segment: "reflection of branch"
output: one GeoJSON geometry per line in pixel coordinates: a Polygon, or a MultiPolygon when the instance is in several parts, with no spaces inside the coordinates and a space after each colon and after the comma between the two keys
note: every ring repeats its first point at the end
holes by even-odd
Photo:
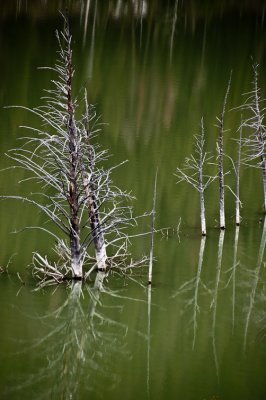
{"type": "Polygon", "coordinates": [[[239,265],[239,261],[237,261],[238,246],[239,236],[239,225],[236,225],[235,230],[234,248],[233,259],[233,265],[227,272],[231,273],[225,286],[226,287],[228,287],[230,282],[232,281],[232,331],[234,331],[235,323],[235,316],[236,296],[236,270],[239,265]]]}
{"type": "MultiPolygon", "coordinates": [[[[37,370],[30,376],[25,376],[21,385],[14,385],[9,394],[27,387],[32,387],[38,384],[43,391],[37,398],[45,398],[49,397],[66,399],[79,398],[79,394],[91,392],[98,395],[102,388],[97,382],[104,380],[104,388],[113,387],[120,381],[111,364],[114,358],[128,356],[125,347],[125,337],[127,333],[127,326],[114,320],[104,312],[104,306],[100,297],[102,292],[109,294],[103,287],[104,274],[100,271],[96,278],[94,288],[85,287],[81,281],[72,282],[70,294],[64,304],[59,306],[57,310],[50,314],[41,318],[50,322],[52,326],[47,335],[36,340],[31,348],[35,348],[40,353],[44,348],[43,360],[48,359],[47,365],[37,370]],[[89,300],[90,305],[88,314],[88,304],[83,305],[84,300],[89,300]]],[[[24,350],[28,352],[29,348],[24,350]]]]}
{"type": "Polygon", "coordinates": [[[235,297],[236,277],[237,258],[238,243],[239,235],[239,227],[240,226],[236,225],[235,233],[234,250],[233,269],[232,274],[233,284],[232,303],[232,319],[233,329],[234,331],[235,319],[235,297]]]}
{"type": "Polygon", "coordinates": [[[198,303],[198,298],[199,286],[201,278],[200,279],[201,274],[203,259],[204,252],[206,240],[207,239],[204,235],[201,239],[199,255],[198,266],[197,273],[195,281],[195,292],[194,296],[193,317],[193,348],[194,350],[196,338],[197,322],[197,313],[200,311],[198,303]]]}
{"type": "Polygon", "coordinates": [[[151,340],[151,285],[148,285],[148,289],[147,287],[148,293],[148,308],[147,315],[148,319],[147,330],[147,395],[149,400],[150,398],[150,360],[151,340]]]}
{"type": "Polygon", "coordinates": [[[220,233],[218,247],[217,265],[216,272],[216,278],[214,291],[213,298],[211,305],[213,308],[212,330],[212,339],[214,358],[217,376],[219,379],[219,367],[216,348],[216,342],[215,333],[216,327],[217,305],[217,301],[219,285],[220,281],[222,257],[223,249],[224,237],[225,231],[221,229],[220,233]]]}
{"type": "Polygon", "coordinates": [[[175,297],[182,294],[187,292],[192,294],[186,302],[186,307],[192,307],[192,314],[193,334],[193,338],[192,347],[194,350],[196,340],[197,324],[197,314],[199,313],[200,309],[198,302],[200,285],[206,290],[208,291],[208,289],[201,279],[202,266],[203,262],[204,253],[206,240],[206,236],[202,236],[200,244],[199,256],[198,261],[197,269],[197,273],[195,277],[181,285],[178,291],[171,297],[175,297]]]}
{"type": "Polygon", "coordinates": [[[263,257],[265,248],[266,238],[266,218],[265,216],[264,221],[263,230],[260,245],[257,261],[256,267],[254,273],[254,280],[252,285],[252,289],[250,295],[250,300],[247,315],[244,333],[244,351],[246,350],[247,340],[248,330],[252,311],[254,306],[256,293],[261,267],[263,263],[263,257]]]}

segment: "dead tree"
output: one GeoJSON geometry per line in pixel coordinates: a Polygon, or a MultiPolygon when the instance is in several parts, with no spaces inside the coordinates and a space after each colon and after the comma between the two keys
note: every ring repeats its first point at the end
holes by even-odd
{"type": "Polygon", "coordinates": [[[220,208],[220,228],[225,230],[225,209],[224,190],[225,186],[224,181],[224,167],[223,163],[224,159],[224,148],[223,144],[224,138],[224,120],[229,91],[230,91],[231,81],[232,72],[231,72],[225,96],[224,98],[223,107],[219,119],[217,116],[216,118],[219,124],[215,125],[219,128],[219,138],[217,142],[218,163],[219,171],[219,196],[220,202],[219,200],[220,205],[219,210],[220,208]]]}
{"type": "Polygon", "coordinates": [[[241,126],[240,130],[238,146],[238,155],[236,169],[236,225],[239,226],[240,224],[240,204],[241,206],[240,197],[240,175],[241,159],[242,139],[242,128],[241,126]]]}
{"type": "Polygon", "coordinates": [[[23,127],[34,132],[33,136],[25,137],[23,145],[9,152],[8,156],[15,162],[15,166],[25,169],[29,174],[28,180],[35,180],[40,186],[40,191],[27,197],[19,196],[4,196],[10,199],[18,199],[36,206],[47,215],[50,223],[55,224],[61,233],[55,229],[48,226],[43,227],[28,227],[41,229],[51,235],[56,239],[55,251],[59,257],[57,262],[51,264],[46,257],[36,252],[33,257],[34,273],[42,279],[50,278],[58,280],[62,280],[71,270],[73,278],[80,279],[84,276],[84,264],[90,267],[89,271],[94,269],[107,270],[107,247],[111,248],[112,255],[108,262],[116,264],[117,259],[121,265],[121,259],[127,258],[128,237],[125,231],[126,226],[137,224],[128,201],[133,197],[114,185],[112,179],[112,172],[118,165],[108,168],[104,167],[108,154],[108,150],[102,149],[97,140],[99,125],[94,107],[88,104],[86,90],[83,98],[79,101],[74,97],[73,90],[74,67],[72,61],[71,37],[68,21],[64,16],[64,30],[57,34],[59,46],[59,55],[54,67],[50,68],[56,75],[56,79],[52,81],[53,89],[47,90],[44,98],[45,104],[36,108],[30,109],[22,107],[41,119],[41,128],[23,127]],[[89,251],[90,244],[95,248],[95,261],[89,251]],[[77,107],[84,110],[79,119],[77,115],[77,107]]]}
{"type": "Polygon", "coordinates": [[[206,175],[205,170],[205,166],[209,163],[213,156],[208,156],[208,154],[205,150],[205,136],[203,118],[201,120],[201,132],[199,135],[195,135],[195,155],[192,154],[188,157],[185,160],[183,168],[177,167],[176,176],[179,178],[178,183],[184,181],[188,183],[194,187],[199,193],[200,197],[200,208],[201,230],[202,236],[206,236],[206,228],[205,205],[205,201],[204,194],[206,189],[217,176],[206,175]]]}
{"type": "Polygon", "coordinates": [[[249,93],[245,94],[246,100],[244,104],[240,108],[244,113],[242,124],[243,129],[248,132],[248,137],[243,137],[244,155],[244,163],[251,167],[260,168],[262,175],[263,190],[264,196],[264,211],[266,211],[266,157],[265,153],[266,137],[266,131],[264,123],[265,109],[264,100],[261,96],[261,90],[258,83],[259,71],[258,73],[259,65],[254,62],[253,67],[253,88],[249,93]]]}
{"type": "Polygon", "coordinates": [[[237,160],[235,163],[230,157],[230,159],[232,163],[236,179],[235,189],[235,193],[236,215],[236,226],[239,226],[241,221],[240,212],[241,203],[240,198],[240,172],[242,161],[242,147],[243,143],[242,134],[242,122],[239,128],[239,139],[237,140],[238,144],[237,153],[237,160]]]}

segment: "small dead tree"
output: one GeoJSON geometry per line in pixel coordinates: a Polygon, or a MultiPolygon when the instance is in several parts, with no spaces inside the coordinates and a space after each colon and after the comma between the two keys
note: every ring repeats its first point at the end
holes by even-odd
{"type": "Polygon", "coordinates": [[[242,160],[242,147],[243,143],[242,134],[242,122],[239,128],[239,135],[237,151],[237,161],[235,162],[231,159],[236,179],[235,189],[235,193],[236,201],[235,199],[236,207],[236,226],[239,226],[241,221],[240,212],[241,203],[240,198],[240,172],[242,160]]]}
{"type": "Polygon", "coordinates": [[[57,78],[52,81],[53,88],[46,91],[45,104],[39,107],[31,109],[21,107],[40,118],[42,124],[40,129],[26,126],[25,128],[33,132],[32,136],[24,137],[24,142],[22,146],[10,151],[7,155],[15,162],[15,166],[26,170],[31,175],[26,180],[37,180],[40,186],[40,191],[27,197],[19,196],[4,196],[9,199],[18,199],[36,206],[48,216],[48,221],[56,226],[61,233],[50,227],[28,227],[42,229],[56,239],[55,251],[59,257],[58,262],[51,264],[46,257],[36,252],[33,257],[34,272],[39,278],[61,280],[71,271],[73,279],[81,279],[84,275],[83,266],[87,263],[90,267],[89,272],[95,268],[105,271],[110,264],[127,257],[128,237],[124,229],[128,226],[136,224],[136,220],[133,216],[131,207],[126,203],[133,197],[114,185],[112,179],[112,172],[118,165],[108,168],[104,168],[104,163],[108,157],[108,151],[101,148],[96,139],[100,129],[94,107],[88,104],[86,90],[80,102],[73,96],[73,83],[74,69],[72,61],[72,39],[67,18],[64,17],[64,30],[56,35],[59,45],[58,58],[54,67],[49,69],[55,73],[57,78]],[[96,262],[89,252],[90,244],[94,245],[96,262]],[[107,260],[107,247],[111,248],[112,255],[107,260]],[[81,117],[77,117],[77,108],[83,109],[81,117]]]}
{"type": "Polygon", "coordinates": [[[224,148],[223,144],[224,138],[224,120],[227,102],[231,84],[232,71],[231,71],[226,93],[224,98],[223,107],[219,119],[217,116],[216,118],[219,124],[215,125],[219,128],[219,138],[217,142],[218,163],[219,173],[219,196],[220,202],[219,200],[220,208],[219,206],[220,212],[220,228],[225,230],[225,209],[224,190],[225,186],[224,181],[224,167],[223,163],[224,159],[224,148]]]}
{"type": "Polygon", "coordinates": [[[195,139],[195,155],[191,154],[190,156],[186,158],[182,169],[177,166],[176,175],[179,179],[177,183],[185,181],[191,185],[199,192],[200,198],[200,208],[201,230],[202,235],[205,237],[206,233],[205,200],[204,195],[206,189],[217,176],[206,175],[205,170],[205,166],[209,163],[213,156],[208,156],[208,154],[205,150],[205,140],[204,123],[202,117],[201,122],[201,133],[198,135],[194,135],[195,139]]]}
{"type": "Polygon", "coordinates": [[[243,137],[244,155],[244,163],[249,166],[261,169],[264,197],[264,210],[266,213],[266,157],[265,153],[266,137],[266,129],[264,123],[265,111],[264,100],[261,96],[261,90],[258,83],[259,73],[259,64],[253,62],[253,81],[252,83],[253,87],[251,91],[245,94],[246,100],[244,104],[240,108],[245,114],[242,123],[242,127],[248,132],[248,137],[243,137]]]}
{"type": "Polygon", "coordinates": [[[240,200],[240,175],[241,159],[242,139],[242,128],[241,126],[240,130],[238,146],[238,155],[236,169],[236,225],[239,226],[240,224],[240,200]]]}

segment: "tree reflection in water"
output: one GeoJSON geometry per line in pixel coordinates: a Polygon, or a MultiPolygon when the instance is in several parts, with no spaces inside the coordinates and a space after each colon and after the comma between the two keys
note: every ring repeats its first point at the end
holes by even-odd
{"type": "MultiPolygon", "coordinates": [[[[253,280],[252,278],[251,283],[252,281],[251,287],[251,291],[249,297],[249,304],[247,312],[245,327],[244,334],[244,352],[246,349],[247,345],[248,333],[251,317],[251,315],[253,311],[257,311],[255,306],[256,304],[256,300],[257,290],[259,282],[262,266],[266,266],[263,262],[263,257],[265,248],[266,240],[266,218],[265,216],[264,221],[264,222],[260,245],[258,255],[256,266],[255,270],[251,272],[253,280]]],[[[264,308],[263,316],[265,319],[265,310],[264,308]]]]}
{"type": "Polygon", "coordinates": [[[219,380],[219,364],[217,355],[216,342],[216,323],[217,313],[218,293],[220,282],[222,263],[223,250],[224,240],[225,231],[221,229],[219,237],[218,250],[217,263],[216,272],[215,287],[213,292],[213,296],[211,304],[211,308],[213,309],[212,322],[212,327],[211,331],[212,341],[213,351],[215,364],[217,376],[219,380]]]}
{"type": "Polygon", "coordinates": [[[99,272],[96,277],[94,286],[90,287],[79,281],[72,282],[69,294],[64,304],[57,308],[54,312],[41,317],[42,321],[52,323],[53,327],[46,336],[40,338],[24,350],[28,353],[34,349],[41,353],[43,360],[48,360],[47,364],[30,376],[25,376],[20,385],[14,385],[7,395],[14,393],[31,386],[35,389],[37,384],[42,393],[38,393],[38,399],[50,397],[56,399],[72,399],[83,393],[92,393],[97,396],[101,396],[102,390],[107,391],[113,389],[120,381],[120,377],[114,370],[114,359],[130,358],[130,354],[127,349],[126,338],[128,326],[112,319],[106,315],[103,296],[109,296],[122,297],[118,293],[105,288],[104,283],[105,273],[99,272]]]}
{"type": "Polygon", "coordinates": [[[193,339],[192,347],[194,350],[196,340],[197,326],[198,326],[197,319],[198,314],[200,311],[199,301],[199,297],[200,285],[205,289],[207,289],[201,278],[202,267],[205,247],[206,240],[206,236],[202,236],[201,240],[198,260],[197,271],[196,276],[189,281],[185,282],[173,296],[175,297],[184,293],[189,292],[187,293],[193,292],[193,295],[186,302],[186,307],[191,306],[192,310],[193,339]]]}
{"type": "Polygon", "coordinates": [[[204,350],[207,355],[207,348],[212,349],[214,363],[218,383],[222,374],[222,363],[229,354],[224,354],[227,346],[239,352],[238,357],[241,356],[242,348],[246,354],[251,346],[258,340],[265,340],[265,286],[262,273],[264,265],[264,255],[266,240],[266,218],[261,235],[261,239],[257,257],[254,267],[245,265],[249,261],[248,253],[239,252],[239,244],[241,232],[240,228],[236,227],[233,244],[229,231],[226,235],[222,229],[219,235],[216,262],[216,266],[213,272],[203,268],[203,258],[209,264],[207,257],[212,255],[208,252],[213,250],[213,241],[208,238],[202,238],[199,251],[197,269],[193,277],[185,281],[174,294],[172,298],[178,297],[182,304],[181,308],[184,313],[185,322],[190,322],[189,329],[191,336],[193,350],[200,353],[204,350]],[[223,266],[232,264],[227,271],[223,266]]]}

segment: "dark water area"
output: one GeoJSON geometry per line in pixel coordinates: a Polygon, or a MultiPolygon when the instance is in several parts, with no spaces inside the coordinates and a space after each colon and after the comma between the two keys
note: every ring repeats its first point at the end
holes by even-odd
{"type": "MultiPolygon", "coordinates": [[[[29,266],[34,250],[52,257],[53,240],[43,232],[27,230],[14,234],[26,226],[45,224],[46,218],[31,206],[24,203],[0,201],[0,301],[1,305],[0,362],[0,399],[81,399],[122,398],[126,399],[261,400],[265,398],[266,340],[265,242],[266,238],[263,210],[263,186],[259,169],[242,166],[240,175],[241,223],[240,228],[235,228],[235,198],[229,190],[225,194],[226,230],[220,232],[218,182],[214,182],[206,192],[207,238],[201,238],[199,194],[185,183],[176,184],[175,170],[193,150],[195,134],[199,133],[201,117],[205,123],[206,147],[215,160],[218,131],[215,118],[220,114],[231,69],[232,79],[225,118],[224,150],[235,161],[241,112],[235,109],[244,102],[243,94],[252,90],[252,57],[259,65],[259,79],[261,98],[265,97],[266,40],[265,5],[263,1],[185,2],[181,1],[3,1],[0,8],[1,83],[0,88],[0,169],[9,168],[13,162],[4,154],[19,144],[18,139],[30,132],[18,126],[38,126],[39,121],[24,109],[5,109],[8,105],[39,106],[44,89],[51,87],[52,72],[37,67],[54,65],[57,54],[56,29],[62,29],[62,19],[58,12],[68,7],[72,34],[75,69],[74,89],[77,95],[84,86],[104,125],[100,138],[102,146],[109,148],[112,156],[109,162],[114,164],[129,160],[125,165],[115,171],[114,182],[135,195],[134,209],[137,215],[151,210],[155,172],[158,167],[156,214],[156,227],[170,227],[167,231],[155,234],[153,285],[147,288],[147,272],[145,268],[124,277],[111,271],[101,293],[93,290],[93,279],[86,284],[75,282],[37,290],[29,266]]],[[[22,195],[37,190],[33,182],[17,183],[28,176],[22,169],[7,169],[0,174],[0,195],[22,195]]],[[[145,236],[132,240],[132,253],[136,258],[149,253],[150,238],[145,236]]],[[[225,158],[226,185],[235,186],[235,178],[230,160],[225,158]]],[[[147,219],[139,223],[139,232],[150,230],[151,220],[147,219]]],[[[217,167],[211,164],[209,173],[217,173],[217,167]]]]}

